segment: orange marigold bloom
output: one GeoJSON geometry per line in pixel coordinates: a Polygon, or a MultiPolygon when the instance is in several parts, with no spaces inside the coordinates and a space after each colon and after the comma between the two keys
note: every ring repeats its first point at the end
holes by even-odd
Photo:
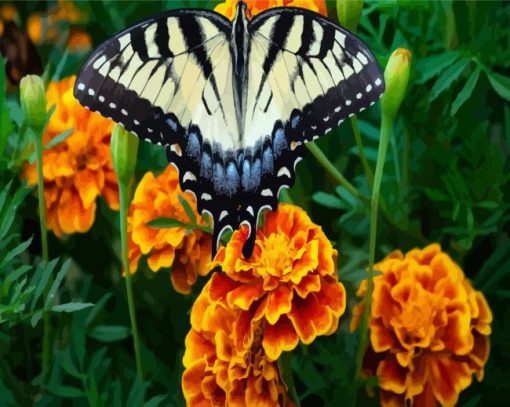
{"type": "MultiPolygon", "coordinates": [[[[110,152],[110,141],[112,125],[111,121],[82,107],[73,95],[75,76],[50,84],[46,92],[48,110],[52,105],[56,107],[43,136],[43,145],[47,144],[56,136],[73,128],[73,133],[63,141],[50,148],[43,151],[43,165],[44,187],[47,217],[47,225],[57,236],[79,232],[87,232],[95,220],[96,199],[101,194],[112,209],[118,210],[119,204],[117,181],[112,164],[110,152]]],[[[37,184],[37,175],[35,163],[26,166],[22,174],[30,186],[37,184]]]]}
{"type": "Polygon", "coordinates": [[[332,246],[320,227],[312,223],[305,211],[293,205],[280,204],[277,211],[268,213],[265,218],[264,227],[258,230],[254,250],[250,259],[245,260],[241,252],[248,235],[248,229],[244,226],[234,233],[228,245],[220,249],[215,259],[225,272],[212,275],[211,288],[211,300],[225,300],[230,307],[242,310],[241,321],[236,327],[236,339],[239,348],[247,348],[253,339],[254,326],[260,322],[263,333],[263,348],[270,359],[276,360],[283,351],[289,351],[295,348],[299,340],[308,345],[319,335],[330,335],[337,329],[339,317],[344,313],[346,299],[344,287],[338,280],[336,264],[337,252],[332,246]]]}
{"type": "Polygon", "coordinates": [[[147,172],[138,185],[129,209],[128,224],[130,271],[135,273],[141,254],[148,255],[148,267],[155,272],[162,268],[172,267],[171,280],[176,291],[188,295],[199,274],[205,276],[210,272],[211,235],[198,230],[189,231],[186,227],[162,228],[156,228],[146,225],[149,221],[162,217],[172,218],[187,224],[192,222],[179,200],[179,196],[186,200],[192,209],[199,225],[205,225],[204,220],[197,214],[195,197],[191,193],[182,191],[179,185],[179,179],[178,172],[173,165],[169,165],[162,174],[156,177],[152,172],[147,172]]]}
{"type": "MultiPolygon", "coordinates": [[[[298,7],[308,9],[321,14],[327,16],[326,4],[325,0],[245,0],[249,14],[254,16],[267,9],[277,7],[298,7]]],[[[227,0],[217,5],[214,10],[232,20],[234,19],[238,0],[227,0]]]]}
{"type": "Polygon", "coordinates": [[[228,406],[232,407],[257,406],[263,407],[284,406],[294,406],[287,394],[287,389],[281,377],[277,364],[266,356],[261,345],[260,329],[255,332],[253,341],[250,347],[239,352],[235,346],[233,333],[235,325],[239,323],[241,311],[230,308],[225,302],[210,300],[210,282],[208,282],[194,304],[191,313],[191,322],[192,328],[185,339],[186,349],[183,359],[185,370],[182,377],[182,387],[188,406],[228,406]]]}
{"type": "MultiPolygon", "coordinates": [[[[375,276],[370,319],[370,345],[364,360],[365,372],[378,375],[381,392],[381,401],[384,406],[405,406],[407,401],[414,405],[436,405],[436,401],[445,406],[452,406],[456,404],[460,392],[471,384],[473,372],[480,381],[483,376],[483,369],[489,355],[489,337],[491,330],[492,313],[482,293],[473,289],[460,268],[436,243],[421,249],[414,249],[404,255],[399,251],[394,252],[373,267],[382,274],[375,276]]],[[[364,310],[364,300],[355,307],[351,328],[355,329],[364,310]]],[[[363,280],[357,295],[364,296],[367,289],[367,281],[363,280]]]]}
{"type": "Polygon", "coordinates": [[[92,41],[90,36],[87,32],[79,30],[75,30],[70,33],[67,44],[68,49],[73,52],[85,52],[91,49],[92,45],[92,41]]]}

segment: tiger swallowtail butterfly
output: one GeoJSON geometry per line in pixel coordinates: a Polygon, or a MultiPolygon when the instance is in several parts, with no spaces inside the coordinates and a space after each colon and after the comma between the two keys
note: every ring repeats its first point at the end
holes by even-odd
{"type": "Polygon", "coordinates": [[[147,142],[165,146],[169,161],[178,168],[181,188],[195,193],[199,212],[209,214],[213,221],[213,256],[217,250],[221,234],[226,228],[237,229],[242,223],[249,226],[249,236],[243,248],[243,255],[248,259],[253,251],[259,212],[265,208],[275,211],[280,190],[294,183],[296,165],[304,153],[304,143],[323,135],[346,119],[374,104],[384,92],[383,74],[380,67],[366,45],[353,34],[316,13],[301,8],[276,8],[267,10],[248,20],[245,3],[239,1],[233,22],[213,11],[184,9],[169,11],[143,21],[117,34],[97,48],[82,67],[75,84],[74,95],[86,107],[112,119],[147,142]]]}

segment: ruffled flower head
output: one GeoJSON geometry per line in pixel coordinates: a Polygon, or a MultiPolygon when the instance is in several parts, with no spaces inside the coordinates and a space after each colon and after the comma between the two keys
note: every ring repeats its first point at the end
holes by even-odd
{"type": "Polygon", "coordinates": [[[256,406],[265,407],[294,406],[287,394],[287,389],[282,380],[277,364],[266,356],[261,345],[261,329],[257,331],[250,346],[239,351],[234,344],[234,328],[240,321],[241,312],[228,307],[227,303],[210,300],[210,281],[197,299],[192,309],[191,316],[192,328],[185,339],[186,349],[183,359],[185,369],[182,379],[182,387],[188,406],[229,406],[233,407],[256,406]]]}
{"type": "MultiPolygon", "coordinates": [[[[473,372],[480,381],[483,376],[483,369],[489,355],[489,337],[491,330],[492,313],[482,293],[473,289],[460,268],[436,243],[421,249],[414,249],[404,255],[398,250],[373,267],[382,273],[374,278],[374,288],[369,322],[370,334],[370,345],[365,356],[364,364],[365,372],[378,375],[381,392],[381,401],[384,406],[405,405],[407,401],[414,405],[435,405],[436,401],[445,406],[452,406],[456,404],[460,392],[471,384],[473,372]]],[[[351,329],[356,328],[365,306],[363,301],[355,307],[351,329]]],[[[358,296],[365,296],[368,281],[363,280],[358,292],[358,296]]]]}
{"type": "MultiPolygon", "coordinates": [[[[48,109],[55,104],[55,110],[51,117],[43,137],[43,145],[47,144],[58,135],[69,130],[74,130],[65,140],[43,151],[43,165],[44,187],[47,217],[47,225],[57,236],[88,231],[94,223],[97,196],[103,196],[112,209],[118,210],[119,204],[117,181],[113,168],[110,152],[110,140],[113,122],[82,107],[73,95],[75,76],[60,81],[50,83],[46,93],[48,109]]],[[[29,185],[37,185],[37,173],[35,164],[26,165],[23,174],[29,185]]]]}
{"type": "Polygon", "coordinates": [[[226,301],[229,307],[241,310],[241,323],[237,324],[235,335],[238,348],[245,348],[253,341],[255,329],[259,325],[263,332],[262,346],[270,360],[276,360],[283,351],[289,351],[295,348],[300,340],[307,345],[318,336],[331,334],[337,329],[339,318],[345,310],[345,291],[343,285],[338,282],[336,263],[337,252],[333,248],[320,227],[312,223],[305,211],[293,205],[280,204],[277,211],[268,213],[265,218],[263,228],[258,230],[254,251],[250,259],[243,259],[242,248],[248,236],[248,229],[244,226],[234,233],[228,245],[220,249],[214,260],[221,266],[224,273],[217,273],[212,276],[211,287],[211,300],[216,301],[226,301]]]}
{"type": "Polygon", "coordinates": [[[199,230],[190,230],[186,227],[156,228],[146,225],[150,221],[161,217],[172,218],[185,224],[191,224],[192,222],[178,197],[187,202],[193,212],[198,224],[205,225],[205,221],[197,214],[195,197],[190,193],[185,193],[180,189],[178,172],[173,165],[169,165],[161,175],[156,176],[151,172],[147,172],[138,185],[129,209],[128,224],[130,268],[132,273],[136,270],[141,254],[148,255],[148,267],[155,272],[163,268],[172,267],[171,280],[176,291],[185,294],[189,293],[198,276],[208,274],[210,270],[211,235],[199,230]]]}
{"type": "MultiPolygon", "coordinates": [[[[326,3],[324,0],[245,0],[249,14],[254,16],[267,9],[278,7],[298,7],[307,9],[321,14],[327,16],[326,3]]],[[[217,5],[214,10],[232,20],[234,19],[238,2],[238,0],[227,0],[217,5]]]]}

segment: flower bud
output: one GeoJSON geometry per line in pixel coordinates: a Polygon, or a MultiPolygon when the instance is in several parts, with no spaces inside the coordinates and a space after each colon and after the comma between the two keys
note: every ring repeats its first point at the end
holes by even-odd
{"type": "Polygon", "coordinates": [[[337,0],[337,13],[339,21],[342,26],[346,28],[350,31],[355,32],[357,28],[360,19],[361,13],[363,8],[364,0],[337,0]]]}
{"type": "Polygon", "coordinates": [[[118,178],[118,182],[126,186],[129,186],[133,177],[136,164],[138,146],[139,140],[135,135],[126,130],[121,126],[117,124],[113,129],[111,139],[111,152],[113,165],[118,178]]]}
{"type": "Polygon", "coordinates": [[[45,123],[46,117],[46,97],[44,85],[42,78],[36,75],[27,75],[22,78],[20,84],[20,102],[24,114],[30,127],[41,130],[45,123]]]}
{"type": "Polygon", "coordinates": [[[411,53],[409,50],[402,48],[398,48],[392,53],[386,66],[384,74],[386,89],[381,102],[383,112],[388,118],[393,119],[396,115],[404,97],[409,79],[411,58],[411,53]]]}

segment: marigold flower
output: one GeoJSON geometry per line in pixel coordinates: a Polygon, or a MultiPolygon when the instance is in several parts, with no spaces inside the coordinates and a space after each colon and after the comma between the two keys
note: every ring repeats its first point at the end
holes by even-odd
{"type": "Polygon", "coordinates": [[[72,52],[85,52],[90,50],[92,46],[92,41],[90,36],[87,32],[79,30],[75,30],[70,33],[67,43],[67,48],[72,52]]]}
{"type": "MultiPolygon", "coordinates": [[[[421,249],[414,249],[404,255],[399,251],[394,252],[373,267],[382,273],[374,278],[374,287],[369,325],[370,331],[370,346],[365,356],[364,365],[365,372],[378,375],[381,392],[381,401],[384,406],[405,405],[407,401],[417,405],[435,405],[435,400],[445,406],[452,406],[456,403],[460,392],[471,384],[473,372],[480,381],[483,376],[483,369],[489,355],[489,337],[491,330],[492,313],[482,293],[473,289],[460,268],[436,243],[421,249]]],[[[355,329],[364,310],[364,300],[354,308],[354,317],[351,323],[351,329],[355,329]]],[[[358,291],[359,296],[365,295],[368,281],[364,279],[358,291]]]]}
{"type": "Polygon", "coordinates": [[[210,300],[210,282],[208,282],[194,304],[191,313],[192,328],[185,339],[186,349],[183,359],[185,370],[182,377],[182,387],[188,406],[259,406],[263,407],[282,406],[294,406],[287,394],[287,389],[281,377],[277,364],[266,356],[261,345],[260,329],[255,332],[253,341],[250,347],[239,352],[234,345],[234,326],[240,322],[241,311],[230,308],[225,302],[210,300]]]}
{"type": "Polygon", "coordinates": [[[211,299],[216,300],[225,300],[230,307],[242,310],[241,319],[243,323],[237,325],[236,338],[239,348],[245,348],[253,339],[253,327],[260,322],[263,330],[263,339],[262,344],[269,359],[276,360],[283,351],[289,351],[295,348],[299,340],[308,345],[318,336],[332,334],[337,328],[339,318],[345,310],[345,289],[338,281],[336,265],[337,251],[332,248],[331,244],[320,227],[312,223],[305,211],[293,205],[280,204],[277,211],[268,213],[265,218],[264,227],[258,230],[254,250],[250,259],[244,260],[242,253],[242,248],[248,236],[248,229],[244,226],[233,234],[228,246],[220,248],[214,260],[222,267],[224,273],[217,273],[212,276],[211,289],[211,299]]]}
{"type": "MultiPolygon", "coordinates": [[[[267,9],[277,7],[296,7],[305,8],[321,14],[325,16],[327,15],[326,4],[324,0],[246,0],[248,13],[254,16],[267,9]]],[[[227,0],[217,5],[214,10],[232,20],[234,19],[238,0],[227,0]]]]}
{"type": "Polygon", "coordinates": [[[129,209],[128,223],[130,271],[135,273],[141,254],[148,255],[148,267],[155,272],[162,268],[172,267],[171,280],[176,291],[187,295],[199,275],[204,276],[210,272],[211,235],[198,230],[189,231],[186,227],[162,228],[156,228],[146,225],[150,221],[160,217],[172,218],[187,224],[192,222],[179,200],[179,195],[188,202],[194,213],[198,224],[205,225],[204,220],[197,214],[195,197],[189,192],[184,193],[180,188],[178,172],[173,165],[169,165],[162,174],[157,177],[151,172],[147,172],[138,185],[129,209]]]}
{"type": "MultiPolygon", "coordinates": [[[[110,140],[112,125],[111,121],[82,107],[73,95],[75,76],[51,83],[46,92],[47,108],[56,105],[43,137],[43,145],[47,144],[56,136],[66,131],[73,129],[72,133],[66,139],[52,147],[43,151],[43,165],[44,187],[47,216],[47,225],[57,236],[88,231],[94,223],[97,197],[102,195],[111,209],[118,210],[119,206],[117,181],[113,168],[110,153],[110,140]]],[[[34,185],[38,182],[35,164],[25,165],[22,177],[26,179],[29,185],[34,185]]]]}

